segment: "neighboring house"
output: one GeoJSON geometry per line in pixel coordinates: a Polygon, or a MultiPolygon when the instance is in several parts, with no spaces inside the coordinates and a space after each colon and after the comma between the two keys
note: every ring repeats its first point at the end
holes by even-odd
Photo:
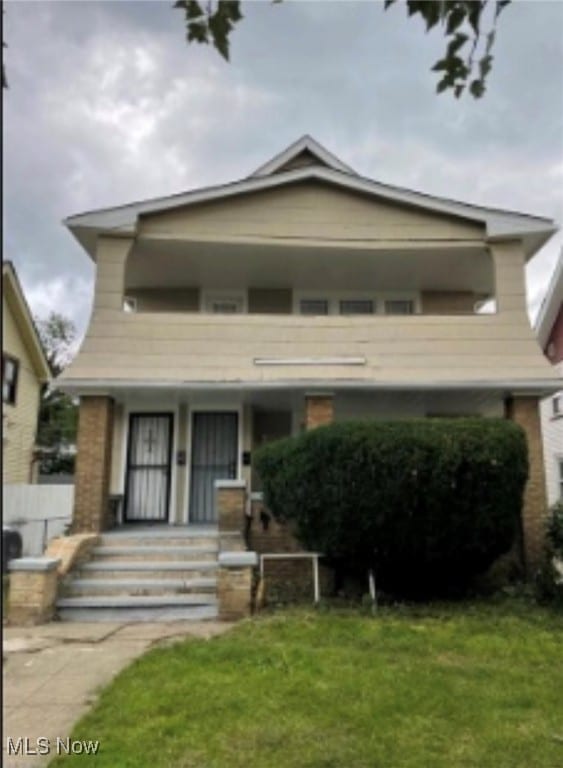
{"type": "Polygon", "coordinates": [[[531,563],[541,554],[546,495],[537,400],[558,388],[556,374],[542,353],[527,317],[524,266],[557,230],[550,219],[443,199],[363,178],[308,136],[302,138],[242,181],[72,216],[65,223],[97,267],[93,314],[80,352],[58,380],[59,387],[80,397],[74,530],[99,530],[105,526],[108,493],[124,494],[123,521],[180,524],[214,523],[214,480],[243,478],[254,492],[258,483],[252,476],[252,452],[264,442],[336,419],[458,415],[507,416],[521,424],[529,439],[530,467],[523,521],[526,553],[531,563]],[[495,312],[482,313],[483,302],[494,299],[495,312]]]}
{"type": "Polygon", "coordinates": [[[563,252],[562,250],[537,318],[535,326],[539,342],[547,358],[554,367],[561,379],[558,391],[541,402],[541,415],[548,502],[550,506],[563,497],[563,252]]]}
{"type": "Polygon", "coordinates": [[[9,262],[3,262],[2,269],[3,286],[2,291],[3,332],[2,343],[2,407],[3,425],[2,448],[3,484],[26,484],[35,481],[37,468],[34,456],[42,385],[50,380],[50,369],[35,325],[13,265],[9,262]]]}

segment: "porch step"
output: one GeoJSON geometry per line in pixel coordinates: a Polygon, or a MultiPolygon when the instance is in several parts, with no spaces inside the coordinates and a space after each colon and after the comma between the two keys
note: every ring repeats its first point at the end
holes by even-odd
{"type": "Polygon", "coordinates": [[[123,547],[127,548],[132,547],[142,549],[153,546],[170,548],[173,547],[188,547],[212,549],[217,549],[219,540],[219,537],[210,535],[193,537],[172,535],[166,536],[154,536],[145,533],[141,535],[133,536],[130,534],[120,534],[102,535],[100,538],[100,547],[110,549],[123,547]]]}
{"type": "Polygon", "coordinates": [[[65,580],[62,589],[63,594],[57,602],[57,614],[62,621],[146,621],[201,620],[217,618],[217,579],[219,542],[224,549],[226,540],[234,548],[245,544],[240,533],[219,534],[216,526],[191,526],[187,527],[132,525],[103,533],[88,562],[78,564],[65,580]]]}
{"type": "Polygon", "coordinates": [[[188,579],[210,577],[217,571],[218,565],[216,561],[192,561],[188,562],[176,561],[144,561],[132,562],[128,560],[122,561],[109,560],[108,561],[93,561],[80,565],[74,574],[79,579],[135,579],[139,578],[160,579],[188,579]]]}
{"type": "Polygon", "coordinates": [[[148,555],[157,556],[159,560],[188,562],[194,558],[207,561],[217,559],[218,546],[192,546],[158,545],[148,544],[137,546],[97,546],[92,551],[93,558],[101,558],[105,561],[112,559],[126,559],[130,561],[146,560],[148,555]]]}
{"type": "Polygon", "coordinates": [[[129,623],[146,622],[199,621],[218,619],[218,608],[214,606],[195,606],[181,607],[167,606],[160,608],[117,608],[67,607],[58,609],[58,616],[61,621],[88,622],[125,622],[129,623]]]}
{"type": "Polygon", "coordinates": [[[133,596],[129,595],[125,596],[117,595],[68,597],[57,599],[58,608],[80,608],[84,607],[99,608],[159,607],[172,606],[216,605],[217,601],[214,595],[195,593],[186,595],[176,595],[154,596],[141,595],[133,596]]]}
{"type": "Polygon", "coordinates": [[[216,618],[218,614],[216,598],[208,594],[194,594],[190,595],[140,596],[111,596],[62,598],[57,601],[58,617],[63,621],[159,621],[190,620],[197,621],[216,618]]]}
{"type": "Polygon", "coordinates": [[[216,578],[192,578],[188,579],[176,578],[149,578],[127,579],[120,578],[108,579],[84,579],[78,578],[69,583],[66,588],[67,592],[66,597],[84,596],[125,595],[136,596],[152,594],[157,595],[187,594],[197,592],[207,592],[216,590],[216,578]]]}

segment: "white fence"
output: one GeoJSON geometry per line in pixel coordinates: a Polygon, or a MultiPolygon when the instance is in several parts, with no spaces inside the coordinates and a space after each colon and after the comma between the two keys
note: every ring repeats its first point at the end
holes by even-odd
{"type": "Polygon", "coordinates": [[[74,485],[52,485],[6,484],[3,488],[3,525],[19,531],[22,538],[24,556],[36,556],[42,554],[49,540],[64,533],[65,527],[71,520],[74,496],[74,485]]]}

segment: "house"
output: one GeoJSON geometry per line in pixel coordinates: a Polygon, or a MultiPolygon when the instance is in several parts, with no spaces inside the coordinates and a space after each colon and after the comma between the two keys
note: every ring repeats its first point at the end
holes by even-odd
{"type": "Polygon", "coordinates": [[[541,401],[541,417],[548,502],[550,506],[563,497],[563,252],[562,250],[536,321],[535,327],[539,343],[549,361],[560,376],[559,390],[541,401]]]}
{"type": "Polygon", "coordinates": [[[14,267],[11,262],[2,262],[3,327],[2,346],[2,398],[3,428],[2,448],[3,484],[26,484],[35,481],[37,468],[34,454],[35,450],[39,408],[42,388],[51,378],[50,369],[40,339],[14,267]]]}
{"type": "Polygon", "coordinates": [[[536,561],[542,550],[545,491],[538,399],[558,389],[557,375],[539,347],[527,316],[524,266],[557,230],[550,219],[440,198],[364,178],[307,135],[238,182],[71,216],[65,224],[97,267],[94,302],[90,324],[78,355],[59,379],[59,386],[81,398],[73,530],[98,532],[107,525],[108,494],[123,495],[120,522],[193,527],[215,524],[214,489],[218,479],[243,484],[258,505],[257,481],[252,472],[252,453],[264,442],[330,422],[334,419],[458,415],[505,416],[521,424],[529,439],[530,471],[524,506],[524,543],[528,563],[536,561]]]}

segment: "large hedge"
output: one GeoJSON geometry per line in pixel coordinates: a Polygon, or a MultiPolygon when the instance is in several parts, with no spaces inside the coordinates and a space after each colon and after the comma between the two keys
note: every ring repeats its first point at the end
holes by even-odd
{"type": "Polygon", "coordinates": [[[263,483],[266,504],[277,519],[293,522],[298,538],[306,548],[323,552],[330,558],[360,572],[375,566],[379,584],[389,591],[412,595],[447,592],[462,587],[510,548],[518,529],[523,492],[528,470],[525,435],[517,425],[502,419],[466,418],[349,422],[337,423],[265,446],[256,453],[256,466],[263,483]]]}

